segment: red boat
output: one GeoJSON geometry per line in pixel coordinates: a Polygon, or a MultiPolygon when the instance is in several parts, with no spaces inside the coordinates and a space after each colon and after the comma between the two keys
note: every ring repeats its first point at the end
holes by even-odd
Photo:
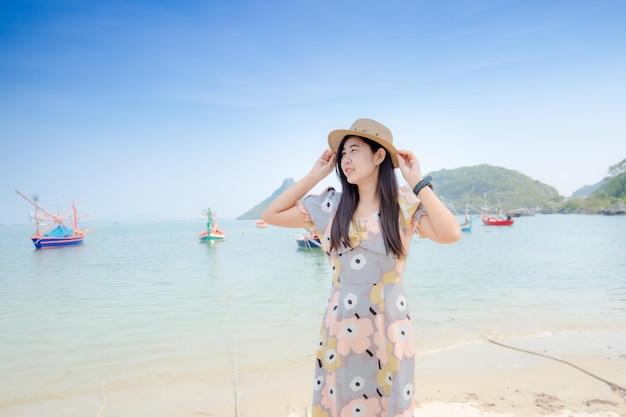
{"type": "Polygon", "coordinates": [[[510,216],[505,219],[497,217],[481,215],[481,219],[486,226],[509,226],[513,225],[514,221],[510,216]]]}

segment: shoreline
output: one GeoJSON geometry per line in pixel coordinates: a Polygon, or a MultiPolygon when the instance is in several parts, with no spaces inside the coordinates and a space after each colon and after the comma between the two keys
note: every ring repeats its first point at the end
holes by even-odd
{"type": "Polygon", "coordinates": [[[488,342],[460,347],[456,351],[442,352],[422,358],[422,366],[418,365],[418,381],[416,417],[453,416],[503,416],[608,417],[622,417],[626,415],[626,341],[624,329],[614,332],[593,332],[582,334],[570,334],[502,340],[503,345],[488,342]]]}

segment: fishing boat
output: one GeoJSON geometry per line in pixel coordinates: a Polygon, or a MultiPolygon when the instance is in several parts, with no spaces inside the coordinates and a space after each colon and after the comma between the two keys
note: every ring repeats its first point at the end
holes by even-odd
{"type": "Polygon", "coordinates": [[[42,208],[37,204],[38,196],[36,195],[31,199],[16,189],[15,191],[21,196],[33,205],[35,209],[35,214],[31,217],[31,221],[34,219],[36,226],[36,231],[30,237],[36,249],[56,248],[68,246],[82,245],[87,233],[92,230],[82,230],[78,228],[77,204],[73,202],[72,207],[62,214],[52,215],[42,208]]]}
{"type": "Polygon", "coordinates": [[[199,233],[198,237],[201,242],[212,241],[220,241],[225,239],[226,235],[224,232],[219,229],[215,220],[215,212],[211,208],[207,208],[209,209],[203,211],[202,214],[207,217],[206,230],[199,233]]]}
{"type": "Polygon", "coordinates": [[[266,222],[262,220],[257,220],[255,224],[257,228],[263,228],[267,227],[267,223],[266,222]]]}
{"type": "Polygon", "coordinates": [[[295,238],[298,248],[307,250],[310,249],[322,249],[321,242],[317,233],[313,230],[308,230],[305,232],[301,233],[295,238]]]}
{"type": "Polygon", "coordinates": [[[472,223],[473,219],[474,218],[470,217],[468,208],[466,206],[465,213],[465,222],[461,224],[460,223],[461,231],[464,232],[470,232],[472,229],[472,223]]]}
{"type": "Polygon", "coordinates": [[[514,221],[510,216],[506,218],[504,218],[492,216],[481,215],[481,221],[482,219],[484,225],[489,226],[509,226],[513,225],[514,221]]]}

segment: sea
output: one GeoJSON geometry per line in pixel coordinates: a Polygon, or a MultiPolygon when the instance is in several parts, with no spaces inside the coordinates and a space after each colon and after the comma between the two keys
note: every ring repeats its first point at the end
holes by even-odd
{"type": "MultiPolygon", "coordinates": [[[[142,223],[104,223],[82,224],[91,231],[81,246],[36,251],[29,238],[34,225],[0,226],[0,416],[86,415],[55,409],[55,404],[89,403],[96,415],[105,388],[121,390],[158,383],[164,385],[185,381],[232,385],[234,370],[241,379],[248,373],[268,372],[310,361],[312,367],[317,334],[331,284],[331,273],[324,253],[297,248],[295,238],[302,230],[273,227],[257,228],[253,220],[217,219],[218,227],[228,235],[223,242],[201,243],[196,235],[204,229],[203,220],[142,223]]],[[[516,218],[514,226],[485,226],[476,218],[471,229],[456,244],[444,245],[414,236],[404,275],[418,353],[439,351],[491,337],[505,338],[618,329],[626,327],[626,216],[565,215],[553,214],[516,218]]]]}

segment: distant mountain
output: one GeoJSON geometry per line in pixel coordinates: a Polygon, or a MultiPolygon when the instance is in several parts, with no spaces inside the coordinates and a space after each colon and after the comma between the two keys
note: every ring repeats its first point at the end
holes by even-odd
{"type": "Polygon", "coordinates": [[[592,194],[597,190],[601,188],[605,183],[606,182],[606,178],[593,185],[586,185],[575,191],[570,197],[571,198],[581,198],[586,197],[592,194]]]}
{"type": "MultiPolygon", "coordinates": [[[[578,190],[567,200],[553,187],[531,178],[517,171],[485,164],[448,170],[443,170],[431,172],[436,193],[449,208],[461,215],[466,205],[474,212],[501,211],[506,214],[514,212],[573,213],[623,212],[626,205],[626,158],[620,163],[610,168],[612,175],[593,185],[585,186],[578,190]]],[[[267,206],[284,191],[296,183],[292,178],[287,178],[273,194],[237,219],[258,219],[267,206]]]]}
{"type": "MultiPolygon", "coordinates": [[[[436,193],[452,210],[461,213],[467,205],[475,211],[494,211],[501,208],[504,213],[516,210],[545,211],[546,207],[563,200],[556,189],[515,171],[500,167],[485,165],[476,166],[431,172],[436,193]]],[[[237,219],[259,219],[262,211],[285,190],[295,183],[293,179],[289,178],[270,196],[237,219]]]]}
{"type": "Polygon", "coordinates": [[[262,212],[268,207],[270,203],[286,190],[295,184],[294,178],[289,178],[284,180],[282,184],[278,189],[273,192],[271,196],[267,198],[260,203],[255,206],[247,212],[237,217],[237,220],[259,219],[262,212]]]}
{"type": "Polygon", "coordinates": [[[610,176],[604,178],[601,182],[601,186],[590,194],[585,196],[574,198],[570,198],[558,207],[558,213],[578,213],[591,214],[624,215],[626,212],[626,158],[621,163],[610,168],[610,176]]]}
{"type": "Polygon", "coordinates": [[[527,176],[517,171],[491,165],[484,164],[475,166],[431,172],[436,193],[452,209],[457,212],[461,212],[466,204],[477,211],[493,211],[501,208],[504,213],[522,209],[532,211],[545,211],[547,207],[564,199],[555,188],[527,176]]]}

